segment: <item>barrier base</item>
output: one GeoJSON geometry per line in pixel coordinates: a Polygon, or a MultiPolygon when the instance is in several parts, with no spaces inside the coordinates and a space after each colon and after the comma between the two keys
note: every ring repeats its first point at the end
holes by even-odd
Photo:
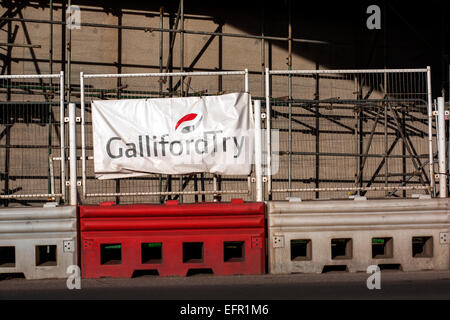
{"type": "Polygon", "coordinates": [[[76,255],[77,237],[69,235],[52,235],[47,237],[37,238],[27,238],[25,234],[20,240],[12,240],[0,239],[0,250],[3,250],[3,257],[0,258],[0,274],[22,273],[26,279],[68,278],[67,268],[72,265],[77,265],[77,257],[76,255]]]}
{"type": "Polygon", "coordinates": [[[213,275],[264,274],[265,268],[264,231],[247,230],[243,229],[237,231],[214,230],[186,231],[181,234],[174,230],[159,231],[115,232],[87,232],[82,235],[81,245],[82,249],[82,277],[87,278],[114,277],[129,278],[137,271],[152,271],[160,276],[186,276],[192,272],[212,271],[213,275]],[[154,249],[146,249],[147,245],[154,249]],[[108,254],[107,250],[115,251],[108,254]]]}

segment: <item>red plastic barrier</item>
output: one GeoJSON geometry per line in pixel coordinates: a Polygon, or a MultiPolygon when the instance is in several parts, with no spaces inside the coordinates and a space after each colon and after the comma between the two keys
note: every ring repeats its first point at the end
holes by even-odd
{"type": "Polygon", "coordinates": [[[243,201],[234,201],[227,203],[180,204],[172,201],[164,205],[118,205],[104,204],[100,206],[80,206],[81,255],[82,277],[87,278],[112,277],[131,277],[135,271],[155,271],[161,276],[177,275],[185,276],[190,272],[211,270],[216,275],[249,274],[261,274],[265,272],[265,210],[264,203],[243,203],[243,201]]]}

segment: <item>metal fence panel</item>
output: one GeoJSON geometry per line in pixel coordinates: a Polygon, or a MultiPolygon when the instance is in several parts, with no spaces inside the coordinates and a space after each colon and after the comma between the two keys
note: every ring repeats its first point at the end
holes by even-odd
{"type": "Polygon", "coordinates": [[[269,128],[279,132],[279,169],[269,175],[268,190],[273,199],[283,199],[288,196],[301,194],[301,198],[347,198],[352,195],[376,197],[409,196],[415,193],[430,193],[433,189],[433,163],[430,68],[422,69],[368,70],[300,70],[282,71],[266,70],[266,105],[269,128]]]}
{"type": "Polygon", "coordinates": [[[43,75],[0,75],[0,166],[2,189],[0,196],[3,205],[25,204],[59,198],[65,200],[65,175],[64,152],[64,72],[59,74],[43,75]]]}
{"type": "Polygon", "coordinates": [[[243,71],[151,73],[127,74],[80,74],[81,98],[81,140],[77,142],[82,146],[81,162],[82,182],[82,203],[96,203],[104,201],[114,201],[118,203],[133,203],[140,202],[157,203],[162,202],[166,199],[173,199],[188,202],[210,201],[220,199],[226,201],[237,196],[251,200],[254,189],[250,177],[236,176],[222,176],[205,173],[179,176],[169,175],[152,174],[146,177],[109,180],[97,180],[94,176],[92,136],[92,123],[90,107],[90,101],[94,99],[130,99],[208,95],[235,92],[249,92],[248,83],[248,70],[243,71]]]}

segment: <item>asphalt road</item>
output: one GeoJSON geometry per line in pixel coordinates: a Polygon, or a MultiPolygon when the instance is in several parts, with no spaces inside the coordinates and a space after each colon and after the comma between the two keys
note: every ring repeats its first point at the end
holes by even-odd
{"type": "Polygon", "coordinates": [[[187,277],[161,277],[148,275],[130,279],[114,279],[110,278],[94,279],[81,279],[81,290],[68,290],[64,279],[39,280],[9,279],[0,280],[0,299],[65,299],[69,300],[80,299],[107,299],[198,300],[256,300],[339,299],[353,300],[364,299],[440,299],[450,300],[450,271],[406,272],[386,270],[381,272],[381,289],[368,290],[366,283],[370,274],[362,273],[332,272],[323,274],[263,275],[253,276],[228,276],[198,275],[187,277]]]}

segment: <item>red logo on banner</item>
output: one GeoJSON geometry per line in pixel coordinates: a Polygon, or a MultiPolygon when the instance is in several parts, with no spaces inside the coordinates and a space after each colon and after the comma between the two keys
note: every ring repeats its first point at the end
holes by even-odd
{"type": "Polygon", "coordinates": [[[201,119],[202,121],[202,116],[197,116],[199,115],[195,113],[191,113],[182,117],[177,123],[175,127],[175,130],[177,130],[179,126],[183,124],[183,123],[187,123],[187,125],[182,127],[181,131],[183,132],[181,133],[187,133],[192,131],[196,129],[200,123],[201,119]]]}

